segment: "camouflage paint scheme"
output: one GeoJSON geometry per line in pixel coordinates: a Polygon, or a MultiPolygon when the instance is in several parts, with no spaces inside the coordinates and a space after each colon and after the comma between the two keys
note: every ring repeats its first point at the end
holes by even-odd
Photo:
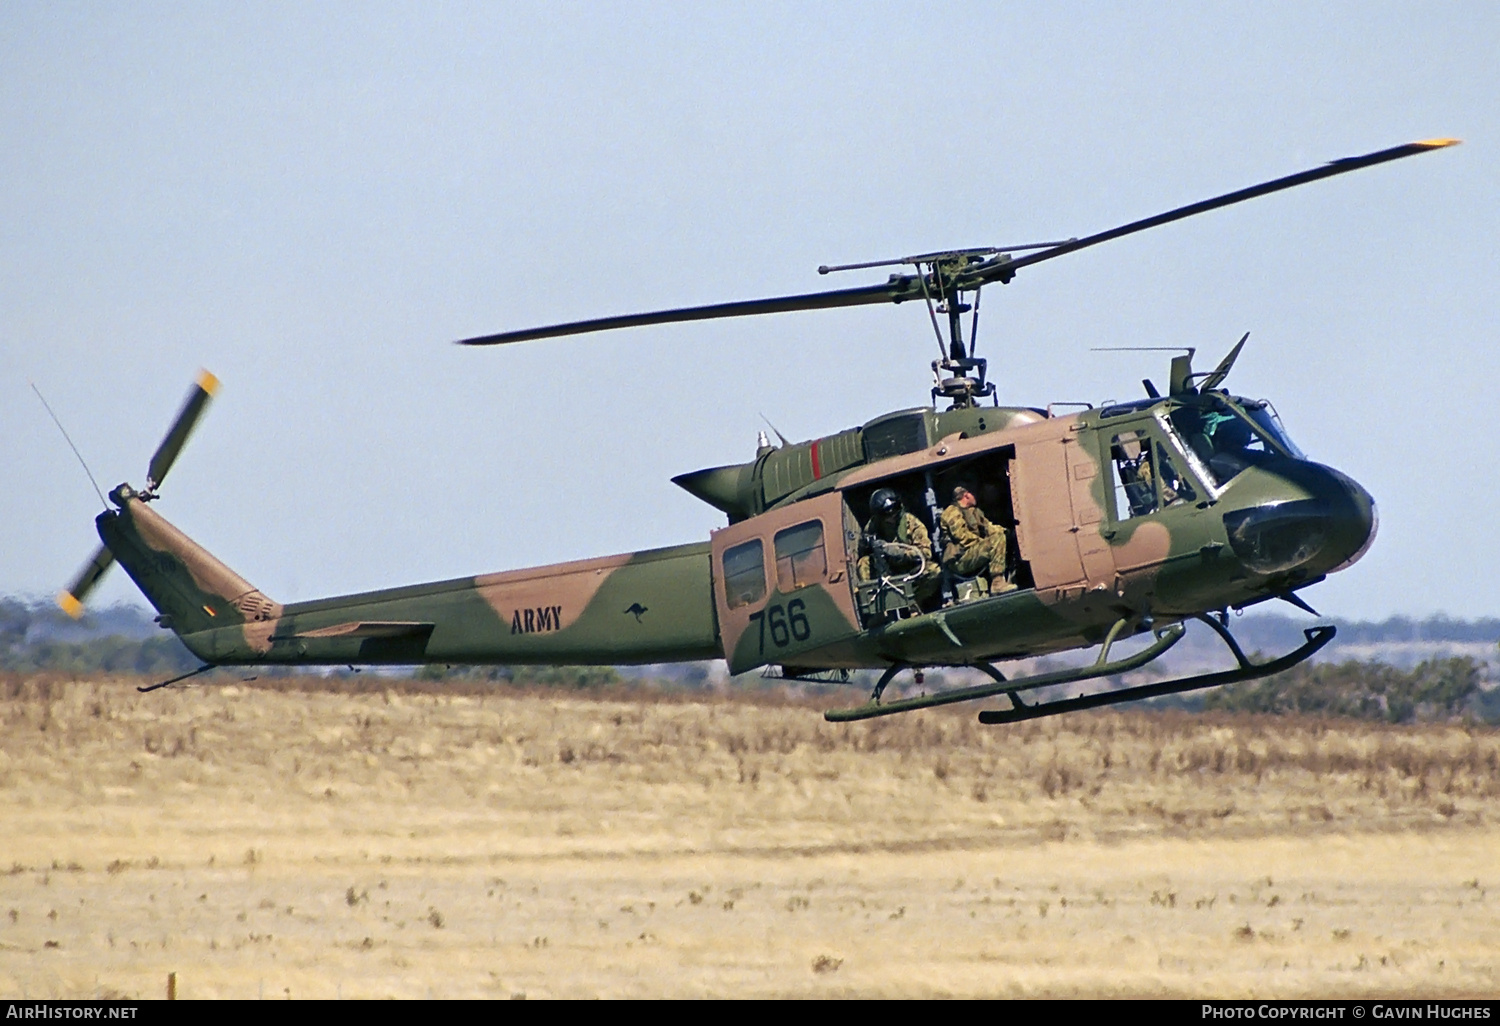
{"type": "Polygon", "coordinates": [[[127,485],[111,493],[117,507],[96,520],[104,544],[193,653],[210,664],[623,664],[726,658],[735,673],[774,663],[798,669],[961,665],[1096,645],[1119,620],[1133,631],[1286,593],[1353,563],[1374,538],[1374,502],[1355,482],[1265,439],[1263,454],[1221,485],[1178,433],[1171,412],[1210,404],[1227,411],[1229,397],[1188,394],[1059,416],[1043,410],[1008,408],[903,411],[813,442],[762,448],[754,462],[684,475],[677,483],[727,513],[731,524],[701,543],[284,605],[268,598],[162,518],[127,485]],[[861,624],[852,566],[867,495],[877,487],[972,479],[982,472],[996,489],[1008,485],[1011,518],[991,517],[1010,529],[1032,586],[869,626],[861,624]],[[1162,441],[1194,497],[1135,517],[1116,507],[1110,439],[1131,432],[1162,441]],[[778,533],[817,520],[824,550],[816,580],[794,579],[772,559],[778,533]],[[760,595],[731,608],[722,570],[725,550],[758,537],[766,554],[760,595]]]}
{"type": "MultiPolygon", "coordinates": [[[[725,657],[733,673],[778,663],[785,673],[886,666],[878,691],[903,666],[961,665],[1076,648],[1277,597],[1302,604],[1294,592],[1358,560],[1373,539],[1377,520],[1373,499],[1349,477],[1306,460],[1285,435],[1273,408],[1219,391],[1249,334],[1209,374],[1192,373],[1193,349],[1173,359],[1166,398],[1147,380],[1148,399],[1059,416],[1048,410],[978,405],[997,393],[973,347],[982,287],[1012,282],[1019,270],[1119,238],[1301,185],[1457,144],[1437,137],[1337,160],[1066,241],[950,251],[819,268],[820,273],[900,266],[913,268],[871,285],[590,319],[460,340],[465,345],[493,345],[657,324],[917,301],[926,303],[944,356],[933,362],[933,408],[900,411],[807,443],[760,446],[753,461],[683,474],[673,481],[728,516],[709,542],[282,606],[260,592],[148,508],[219,382],[204,371],[152,459],[143,491],[120,485],[97,523],[103,544],[58,601],[72,615],[115,560],[121,563],[189,649],[211,664],[420,663],[621,664],[725,657]],[[934,562],[944,548],[937,495],[959,483],[972,490],[988,519],[1014,535],[1010,572],[1017,589],[990,595],[945,571],[936,601],[897,578],[857,582],[860,526],[874,490],[893,487],[931,532],[934,562]],[[949,321],[945,344],[937,314],[949,321]]],[[[1236,650],[1243,671],[1257,670],[1236,650]]]]}
{"type": "Polygon", "coordinates": [[[760,446],[753,461],[680,475],[674,482],[727,515],[728,525],[704,543],[287,605],[264,595],[148,508],[218,382],[205,371],[152,460],[143,492],[122,484],[97,522],[103,544],[59,601],[73,616],[111,562],[118,560],[189,648],[209,664],[423,663],[609,664],[726,658],[733,673],[775,663],[790,671],[971,664],[1075,648],[1282,596],[1356,562],[1375,537],[1376,509],[1370,495],[1342,473],[1307,461],[1281,430],[1273,408],[1218,391],[1248,338],[1248,332],[1211,373],[1192,373],[1192,350],[1173,359],[1166,398],[1147,380],[1148,399],[1058,416],[1049,410],[978,405],[996,392],[972,346],[981,288],[1013,281],[1018,270],[1115,239],[1268,194],[1456,144],[1443,137],[1334,161],[1082,237],[1012,248],[945,251],[820,269],[820,273],[901,265],[915,268],[872,285],[579,321],[462,340],[466,345],[493,345],[645,325],[890,303],[925,302],[942,343],[937,313],[946,314],[949,330],[943,358],[932,363],[934,408],[900,411],[807,443],[760,446]],[[989,519],[1014,535],[1012,573],[1017,589],[988,596],[945,573],[943,593],[925,605],[898,579],[859,583],[853,569],[871,493],[893,487],[933,533],[933,560],[942,552],[938,496],[958,483],[971,490],[989,519]],[[973,310],[966,342],[962,314],[973,310]]]}

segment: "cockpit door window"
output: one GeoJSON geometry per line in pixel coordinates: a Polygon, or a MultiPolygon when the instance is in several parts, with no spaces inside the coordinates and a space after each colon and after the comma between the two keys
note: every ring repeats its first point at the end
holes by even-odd
{"type": "Polygon", "coordinates": [[[1143,429],[1118,432],[1111,438],[1110,457],[1112,466],[1117,517],[1121,520],[1148,515],[1158,508],[1155,480],[1157,475],[1152,465],[1152,442],[1143,429]]]}
{"type": "Polygon", "coordinates": [[[1155,466],[1159,472],[1158,479],[1159,490],[1158,497],[1161,507],[1168,507],[1197,501],[1197,494],[1189,478],[1177,471],[1169,450],[1164,443],[1158,440],[1155,444],[1156,459],[1155,466]]]}
{"type": "Polygon", "coordinates": [[[1178,469],[1184,458],[1153,430],[1143,427],[1115,432],[1111,440],[1110,450],[1117,520],[1122,521],[1151,514],[1163,509],[1197,502],[1198,490],[1190,476],[1178,469]]]}

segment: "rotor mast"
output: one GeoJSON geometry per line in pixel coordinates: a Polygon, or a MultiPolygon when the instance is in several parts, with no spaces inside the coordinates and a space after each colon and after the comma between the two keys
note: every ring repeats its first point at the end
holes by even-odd
{"type": "Polygon", "coordinates": [[[917,271],[914,275],[893,274],[887,284],[908,286],[915,279],[929,312],[941,356],[931,364],[934,380],[931,392],[934,401],[948,399],[951,409],[972,408],[982,399],[996,397],[995,383],[987,381],[987,360],[976,356],[977,329],[980,291],[988,280],[1008,281],[1010,276],[1001,272],[1014,251],[1046,250],[1074,243],[1076,239],[926,253],[890,260],[818,267],[819,274],[887,266],[911,266],[917,271]],[[989,273],[985,278],[973,280],[973,274],[982,264],[989,273]],[[972,313],[966,344],[963,321],[965,313],[972,313]],[[946,340],[938,319],[940,313],[947,319],[946,340]],[[972,302],[965,302],[965,293],[972,293],[972,302]]]}
{"type": "MultiPolygon", "coordinates": [[[[958,274],[987,257],[1009,261],[1009,253],[993,248],[920,255],[907,258],[901,262],[915,266],[939,348],[940,357],[931,364],[934,381],[931,393],[935,405],[939,399],[947,399],[953,409],[974,407],[982,398],[994,398],[995,384],[987,381],[987,360],[976,357],[974,349],[977,338],[977,313],[982,282],[971,287],[973,303],[964,302],[964,290],[958,285],[958,274]],[[971,311],[975,313],[967,345],[964,338],[963,315],[971,311]],[[947,316],[947,339],[939,327],[938,314],[947,316]]],[[[1061,243],[1046,243],[1012,249],[1050,247],[1061,243]]],[[[819,267],[820,273],[836,269],[819,267]]]]}
{"type": "Polygon", "coordinates": [[[962,315],[972,310],[977,314],[980,287],[973,288],[973,305],[964,302],[962,293],[947,275],[941,274],[938,266],[933,266],[931,275],[939,284],[942,297],[938,310],[948,316],[949,338],[946,358],[934,361],[932,365],[935,382],[931,392],[935,402],[942,397],[950,400],[952,409],[966,408],[978,405],[978,399],[995,396],[995,384],[986,381],[987,361],[974,355],[974,347],[977,341],[977,315],[971,330],[969,343],[966,349],[963,333],[962,315]]]}

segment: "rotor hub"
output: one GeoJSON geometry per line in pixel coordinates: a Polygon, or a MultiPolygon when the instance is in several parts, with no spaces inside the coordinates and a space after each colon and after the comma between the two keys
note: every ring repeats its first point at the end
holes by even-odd
{"type": "Polygon", "coordinates": [[[984,358],[966,357],[957,359],[951,358],[933,361],[931,365],[936,383],[930,391],[934,400],[947,399],[952,403],[952,408],[962,408],[976,405],[979,399],[994,397],[996,390],[994,383],[986,381],[987,362],[984,358]]]}

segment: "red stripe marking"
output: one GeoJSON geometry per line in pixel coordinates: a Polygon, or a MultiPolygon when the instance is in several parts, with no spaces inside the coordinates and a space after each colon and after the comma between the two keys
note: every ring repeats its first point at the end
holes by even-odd
{"type": "Polygon", "coordinates": [[[822,475],[819,450],[820,442],[816,441],[811,445],[811,454],[812,468],[815,480],[820,479],[822,475]]]}

